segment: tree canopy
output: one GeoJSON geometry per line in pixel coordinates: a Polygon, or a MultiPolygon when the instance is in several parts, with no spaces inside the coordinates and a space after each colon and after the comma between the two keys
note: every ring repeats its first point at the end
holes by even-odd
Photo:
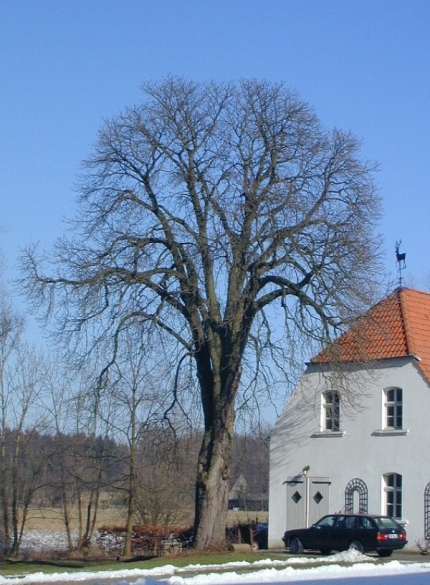
{"type": "Polygon", "coordinates": [[[24,286],[33,302],[56,317],[60,333],[77,333],[93,347],[100,341],[112,343],[111,361],[121,347],[121,334],[127,327],[151,327],[168,335],[195,366],[205,430],[198,465],[196,487],[196,544],[201,549],[222,543],[227,506],[235,406],[246,352],[254,352],[253,371],[257,374],[263,353],[273,353],[272,330],[281,325],[286,337],[281,347],[287,364],[296,333],[321,344],[368,303],[380,275],[380,242],[374,230],[380,215],[380,202],[373,178],[374,164],[362,159],[358,140],[348,132],[324,129],[311,107],[283,85],[247,79],[236,83],[200,83],[173,77],[158,83],[145,84],[143,101],[104,124],[80,182],[79,214],[71,224],[72,233],[58,241],[50,255],[48,269],[35,248],[26,251],[23,261],[24,286]]]}

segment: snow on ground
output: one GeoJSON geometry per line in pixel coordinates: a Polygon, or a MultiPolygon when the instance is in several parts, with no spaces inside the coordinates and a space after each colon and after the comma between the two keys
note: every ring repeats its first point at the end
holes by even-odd
{"type": "MultiPolygon", "coordinates": [[[[23,552],[29,549],[36,550],[68,550],[68,545],[67,538],[65,530],[61,531],[56,531],[49,533],[47,531],[31,530],[26,530],[23,535],[21,546],[21,551],[23,552]]],[[[78,536],[77,532],[72,532],[72,540],[77,541],[78,536]]]]}
{"type": "Polygon", "coordinates": [[[62,573],[48,574],[40,573],[12,578],[0,577],[0,585],[27,585],[31,583],[61,584],[66,585],[71,583],[91,585],[97,585],[102,582],[114,585],[223,585],[235,584],[242,585],[257,583],[272,584],[303,582],[309,585],[430,585],[430,562],[426,563],[415,562],[407,563],[394,560],[378,564],[376,559],[354,551],[348,551],[317,559],[322,566],[303,568],[305,564],[315,563],[315,558],[297,557],[279,561],[272,561],[268,558],[259,560],[252,563],[244,562],[236,562],[223,565],[190,565],[180,568],[173,565],[167,565],[161,568],[147,570],[139,568],[117,571],[62,573]],[[346,562],[347,566],[338,566],[338,562],[346,562]]]}

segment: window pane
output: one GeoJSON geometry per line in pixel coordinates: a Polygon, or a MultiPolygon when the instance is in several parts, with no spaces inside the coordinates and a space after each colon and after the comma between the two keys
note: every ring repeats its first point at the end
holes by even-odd
{"type": "Polygon", "coordinates": [[[390,406],[391,407],[387,407],[387,426],[392,427],[390,426],[394,426],[394,407],[390,406]]]}
{"type": "Polygon", "coordinates": [[[402,428],[402,406],[400,405],[398,405],[397,410],[397,416],[396,427],[398,428],[402,428]]]}

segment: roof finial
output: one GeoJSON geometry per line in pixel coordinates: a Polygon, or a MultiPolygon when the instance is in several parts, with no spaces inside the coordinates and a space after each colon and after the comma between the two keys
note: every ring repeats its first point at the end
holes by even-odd
{"type": "Polygon", "coordinates": [[[406,253],[400,253],[399,250],[402,240],[398,241],[396,241],[395,249],[396,253],[396,258],[398,266],[399,280],[399,285],[401,288],[402,284],[402,270],[406,268],[405,257],[406,259],[406,253]]]}

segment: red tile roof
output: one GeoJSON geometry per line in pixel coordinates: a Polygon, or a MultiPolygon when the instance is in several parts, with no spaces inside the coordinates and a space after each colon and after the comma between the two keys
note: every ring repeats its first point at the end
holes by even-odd
{"type": "Polygon", "coordinates": [[[330,346],[312,359],[311,363],[325,363],[336,360],[344,361],[364,361],[415,355],[420,359],[418,365],[426,378],[430,383],[430,294],[407,288],[399,288],[372,308],[330,346]]]}

